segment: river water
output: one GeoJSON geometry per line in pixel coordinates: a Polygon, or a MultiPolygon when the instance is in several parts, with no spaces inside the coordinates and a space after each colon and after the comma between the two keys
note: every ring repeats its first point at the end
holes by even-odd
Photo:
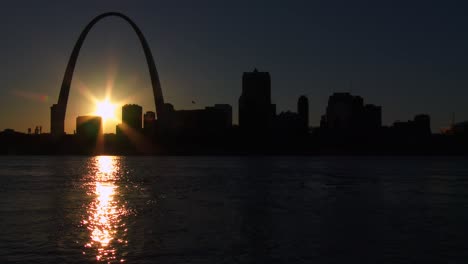
{"type": "Polygon", "coordinates": [[[468,158],[461,157],[177,157],[0,157],[0,263],[259,263],[466,263],[468,256],[468,158]]]}

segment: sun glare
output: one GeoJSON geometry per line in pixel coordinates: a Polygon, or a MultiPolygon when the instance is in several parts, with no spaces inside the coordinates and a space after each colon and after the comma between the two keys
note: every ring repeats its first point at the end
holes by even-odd
{"type": "Polygon", "coordinates": [[[106,120],[115,118],[115,115],[116,105],[112,103],[107,99],[106,100],[99,102],[98,103],[97,101],[95,114],[102,117],[104,121],[106,120]]]}

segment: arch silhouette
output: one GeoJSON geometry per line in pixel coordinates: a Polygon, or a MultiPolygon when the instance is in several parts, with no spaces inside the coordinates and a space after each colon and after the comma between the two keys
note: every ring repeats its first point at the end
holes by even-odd
{"type": "Polygon", "coordinates": [[[112,16],[119,17],[129,23],[137,35],[144,51],[151,79],[156,112],[158,119],[162,117],[164,106],[164,101],[158,73],[154,61],[150,48],[143,34],[136,24],[128,17],[122,13],[114,12],[108,12],[97,16],[83,29],[74,47],[70,57],[68,63],[63,79],[59,96],[58,103],[53,105],[51,108],[51,134],[64,134],[64,126],[66,111],[70,88],[76,63],[81,47],[87,35],[95,24],[104,18],[112,16]]]}

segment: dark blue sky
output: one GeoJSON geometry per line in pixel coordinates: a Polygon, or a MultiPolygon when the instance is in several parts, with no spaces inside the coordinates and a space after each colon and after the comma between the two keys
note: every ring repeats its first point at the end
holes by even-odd
{"type": "MultiPolygon", "coordinates": [[[[317,125],[331,93],[347,91],[363,96],[366,102],[382,105],[384,125],[394,121],[411,119],[417,113],[431,114],[435,133],[440,127],[449,125],[452,111],[459,121],[468,119],[468,33],[468,7],[462,2],[438,1],[433,3],[426,1],[206,1],[104,1],[17,1],[1,4],[0,30],[3,34],[0,43],[0,130],[9,127],[23,132],[36,125],[43,125],[45,132],[49,130],[49,106],[56,102],[68,58],[75,42],[84,26],[96,15],[109,11],[123,12],[133,19],[144,33],[151,47],[159,72],[166,101],[173,103],[176,109],[202,107],[216,103],[230,103],[233,107],[237,123],[237,101],[241,91],[241,73],[256,68],[272,73],[272,97],[278,111],[295,110],[298,97],[303,94],[309,96],[311,123],[317,125]]],[[[86,87],[98,98],[103,98],[108,78],[114,80],[113,100],[142,104],[145,110],[154,110],[146,63],[136,36],[128,25],[116,18],[106,18],[92,30],[82,49],[75,73],[67,113],[66,130],[72,133],[76,115],[89,113],[93,107],[80,90],[86,87]]],[[[109,126],[105,132],[113,132],[109,126]]]]}

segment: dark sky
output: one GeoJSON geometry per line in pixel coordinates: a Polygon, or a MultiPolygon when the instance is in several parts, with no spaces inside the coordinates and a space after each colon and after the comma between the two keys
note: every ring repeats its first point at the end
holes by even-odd
{"type": "MultiPolygon", "coordinates": [[[[0,30],[3,34],[0,43],[0,129],[9,128],[25,132],[27,128],[42,125],[49,132],[49,107],[56,102],[68,58],[81,30],[96,15],[109,11],[123,12],[133,19],[144,33],[151,47],[160,76],[166,101],[172,103],[178,109],[199,108],[217,103],[232,104],[236,123],[242,72],[251,70],[255,67],[262,71],[269,71],[272,77],[272,99],[279,111],[296,110],[297,98],[303,94],[309,96],[311,123],[316,126],[325,110],[328,96],[335,92],[349,92],[364,97],[365,102],[382,105],[384,125],[394,121],[412,119],[416,113],[430,113],[434,132],[450,124],[452,111],[458,121],[468,120],[468,8],[463,2],[437,1],[329,1],[111,1],[3,1],[0,11],[0,30]]],[[[141,104],[145,111],[154,109],[147,68],[139,42],[129,26],[118,18],[106,18],[92,30],[82,49],[75,73],[67,112],[66,131],[73,132],[76,115],[89,113],[94,108],[83,92],[87,89],[98,98],[104,98],[106,83],[113,80],[112,100],[141,104]]],[[[107,132],[113,132],[112,125],[105,128],[107,132]]]]}

